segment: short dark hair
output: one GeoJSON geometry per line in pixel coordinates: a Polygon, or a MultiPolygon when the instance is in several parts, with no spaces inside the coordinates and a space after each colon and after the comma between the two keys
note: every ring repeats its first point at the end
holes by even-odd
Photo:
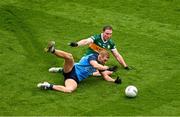
{"type": "Polygon", "coordinates": [[[103,29],[103,31],[108,30],[106,29],[113,30],[112,26],[106,25],[108,26],[104,26],[103,29]]]}

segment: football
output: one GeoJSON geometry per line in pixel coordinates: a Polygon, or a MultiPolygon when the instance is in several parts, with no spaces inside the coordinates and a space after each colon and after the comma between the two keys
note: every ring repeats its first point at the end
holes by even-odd
{"type": "Polygon", "coordinates": [[[137,88],[135,86],[129,85],[131,86],[127,86],[125,90],[125,95],[128,97],[136,97],[138,92],[137,88]]]}

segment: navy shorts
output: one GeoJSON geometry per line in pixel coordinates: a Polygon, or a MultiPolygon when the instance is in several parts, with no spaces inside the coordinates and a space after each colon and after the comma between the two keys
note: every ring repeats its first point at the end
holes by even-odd
{"type": "Polygon", "coordinates": [[[75,65],[70,72],[66,73],[65,74],[63,70],[64,81],[68,79],[72,79],[76,81],[78,85],[79,83],[79,81],[75,72],[75,65]]]}

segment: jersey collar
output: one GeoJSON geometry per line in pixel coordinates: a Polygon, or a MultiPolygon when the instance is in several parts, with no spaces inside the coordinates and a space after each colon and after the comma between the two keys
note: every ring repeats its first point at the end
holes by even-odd
{"type": "Polygon", "coordinates": [[[101,34],[101,38],[104,43],[107,43],[108,39],[107,41],[104,41],[103,34],[102,32],[101,34]]]}

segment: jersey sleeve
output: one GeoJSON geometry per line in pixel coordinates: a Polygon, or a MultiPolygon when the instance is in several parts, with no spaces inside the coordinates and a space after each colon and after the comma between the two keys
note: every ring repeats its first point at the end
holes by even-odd
{"type": "Polygon", "coordinates": [[[90,62],[92,60],[98,61],[97,60],[98,55],[97,54],[93,54],[89,56],[88,61],[90,62]]]}
{"type": "Polygon", "coordinates": [[[90,37],[88,39],[87,37],[87,41],[90,43],[93,43],[95,41],[90,37]]]}
{"type": "Polygon", "coordinates": [[[98,35],[94,35],[94,36],[89,37],[94,41],[98,38],[98,35]]]}
{"type": "Polygon", "coordinates": [[[115,44],[111,39],[110,44],[110,48],[112,52],[115,48],[116,50],[116,45],[115,44]]]}

